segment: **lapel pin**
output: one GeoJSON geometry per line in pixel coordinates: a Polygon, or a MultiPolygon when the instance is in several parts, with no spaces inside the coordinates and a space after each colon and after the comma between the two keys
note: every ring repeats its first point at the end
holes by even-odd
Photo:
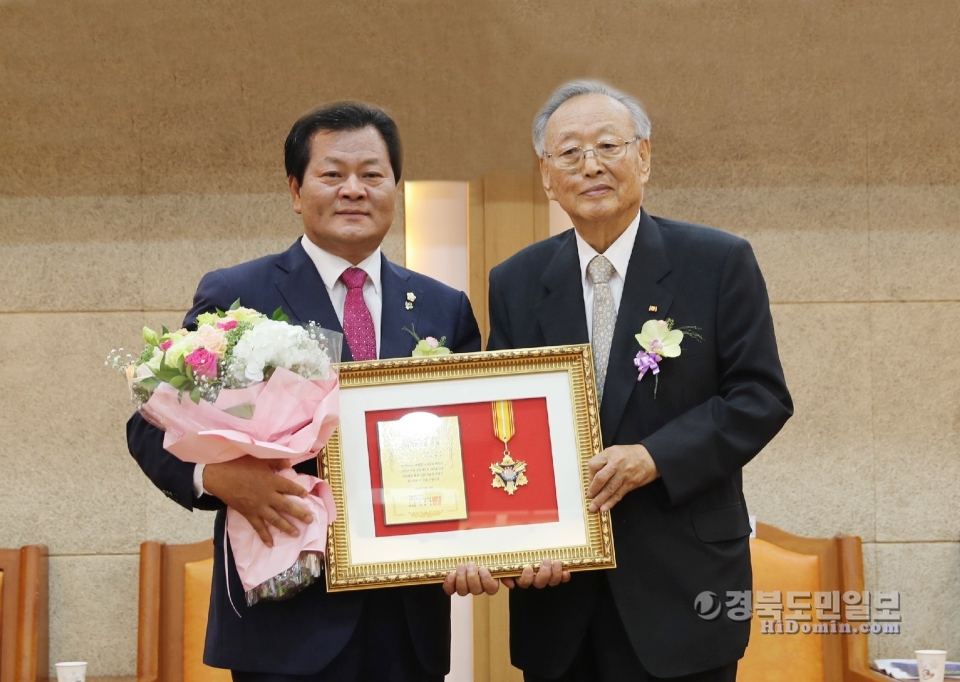
{"type": "Polygon", "coordinates": [[[654,305],[650,305],[648,308],[648,311],[654,313],[658,311],[658,306],[654,305]]]}
{"type": "Polygon", "coordinates": [[[413,308],[413,304],[416,299],[416,295],[412,292],[407,292],[406,296],[406,300],[404,305],[405,309],[410,310],[413,308]]]}

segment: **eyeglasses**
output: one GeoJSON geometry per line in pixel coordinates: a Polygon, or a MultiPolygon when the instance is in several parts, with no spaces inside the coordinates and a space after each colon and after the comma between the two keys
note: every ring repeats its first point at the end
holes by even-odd
{"type": "Polygon", "coordinates": [[[625,141],[619,138],[608,138],[598,141],[593,148],[585,148],[578,146],[571,146],[562,148],[554,153],[548,153],[544,155],[556,168],[564,170],[571,170],[579,167],[584,161],[588,152],[593,152],[596,159],[602,162],[615,162],[624,156],[628,144],[641,138],[637,135],[625,141]]]}

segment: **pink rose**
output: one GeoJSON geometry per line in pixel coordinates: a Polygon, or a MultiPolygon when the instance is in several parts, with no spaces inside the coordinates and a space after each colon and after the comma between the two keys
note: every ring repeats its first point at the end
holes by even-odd
{"type": "Polygon", "coordinates": [[[435,337],[428,336],[424,340],[430,347],[434,349],[440,345],[438,341],[435,337]]]}
{"type": "Polygon", "coordinates": [[[217,327],[222,330],[227,331],[233,330],[237,326],[238,322],[232,319],[225,322],[221,322],[217,323],[217,327]]]}
{"type": "Polygon", "coordinates": [[[191,367],[195,376],[199,377],[216,378],[218,373],[218,356],[206,349],[200,348],[187,355],[184,360],[185,364],[191,367]]]}
{"type": "Polygon", "coordinates": [[[173,341],[169,339],[160,343],[159,346],[160,349],[165,352],[172,346],[173,342],[173,341]]]}

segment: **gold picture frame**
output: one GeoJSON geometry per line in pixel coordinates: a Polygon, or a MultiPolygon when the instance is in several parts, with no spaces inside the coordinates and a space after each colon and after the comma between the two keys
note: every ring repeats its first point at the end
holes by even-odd
{"type": "MultiPolygon", "coordinates": [[[[537,566],[545,558],[562,561],[565,568],[574,571],[616,567],[609,512],[588,513],[589,460],[602,449],[592,354],[589,344],[578,345],[346,363],[340,366],[341,424],[329,441],[321,461],[322,474],[332,487],[338,513],[328,535],[325,572],[328,591],[337,591],[440,582],[460,563],[471,561],[488,568],[495,577],[518,576],[526,566],[537,566]],[[477,510],[474,526],[461,521],[441,521],[400,528],[384,524],[377,514],[387,499],[398,499],[384,481],[395,481],[393,460],[386,461],[376,433],[385,433],[378,415],[427,414],[458,410],[468,415],[463,427],[470,442],[494,438],[504,457],[483,458],[484,451],[459,466],[468,468],[467,496],[478,500],[477,506],[502,505],[502,509],[477,510]],[[517,444],[526,436],[528,448],[511,460],[514,403],[522,413],[517,423],[517,444]],[[541,463],[528,466],[519,459],[525,452],[541,463]]],[[[445,477],[442,463],[434,479],[445,477]]],[[[400,499],[411,499],[408,491],[400,499]]]]}

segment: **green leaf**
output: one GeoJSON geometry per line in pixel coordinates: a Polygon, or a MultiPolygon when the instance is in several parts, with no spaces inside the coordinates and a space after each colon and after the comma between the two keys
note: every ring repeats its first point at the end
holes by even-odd
{"type": "Polygon", "coordinates": [[[185,356],[181,355],[178,359],[177,363],[176,364],[177,369],[181,372],[185,372],[185,356]]]}
{"type": "Polygon", "coordinates": [[[241,307],[240,303],[240,299],[239,298],[233,302],[229,309],[231,311],[239,309],[241,307]]]}
{"type": "Polygon", "coordinates": [[[164,336],[169,334],[169,330],[164,326],[162,326],[162,335],[164,335],[164,336]]]}
{"type": "Polygon", "coordinates": [[[272,314],[272,320],[277,321],[285,322],[289,323],[290,319],[283,311],[282,307],[278,307],[272,314]]]}
{"type": "Polygon", "coordinates": [[[172,387],[176,388],[181,388],[188,383],[188,378],[182,375],[178,375],[171,378],[169,382],[172,387]]]}
{"type": "Polygon", "coordinates": [[[215,310],[218,316],[222,318],[223,317],[225,317],[225,312],[218,307],[216,307],[215,310]]]}
{"type": "Polygon", "coordinates": [[[201,397],[200,393],[199,388],[194,388],[190,393],[190,398],[195,404],[199,404],[201,397]]]}
{"type": "Polygon", "coordinates": [[[191,366],[187,365],[186,367],[185,365],[185,373],[190,382],[195,382],[196,380],[191,366]]]}
{"type": "Polygon", "coordinates": [[[146,377],[138,381],[139,385],[145,388],[149,391],[155,390],[159,385],[161,383],[159,379],[155,377],[146,377]]]}

